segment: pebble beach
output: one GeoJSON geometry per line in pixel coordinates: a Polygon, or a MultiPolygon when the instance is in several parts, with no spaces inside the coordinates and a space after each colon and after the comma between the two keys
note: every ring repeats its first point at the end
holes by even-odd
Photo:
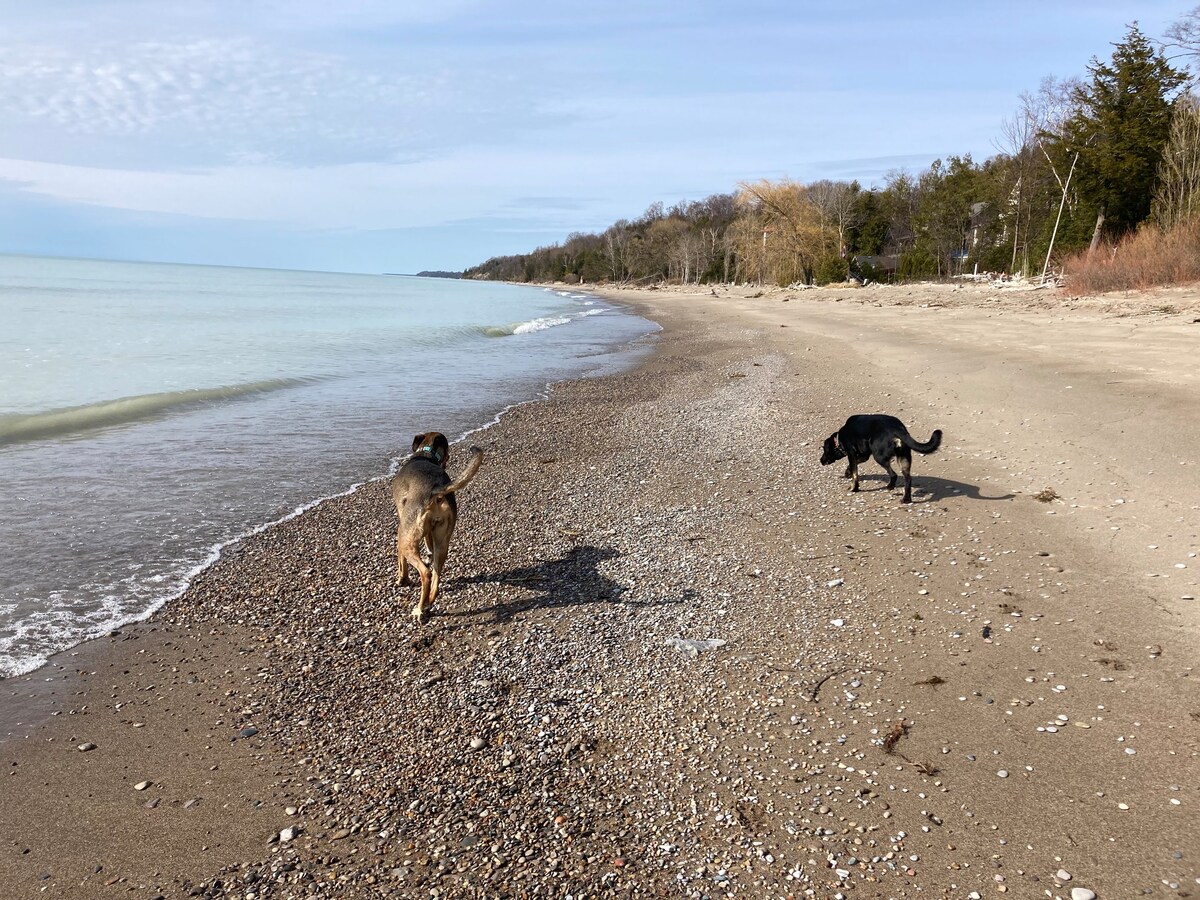
{"type": "MultiPolygon", "coordinates": [[[[1200,896],[1200,600],[1200,468],[1172,449],[1200,443],[1200,382],[1192,372],[1200,319],[1197,295],[1090,301],[976,285],[789,291],[599,291],[663,326],[645,360],[631,372],[553,385],[544,400],[519,406],[472,439],[488,456],[464,494],[442,594],[427,625],[412,624],[413,591],[395,586],[394,517],[386,482],[376,481],[237,544],[155,617],[56,657],[47,668],[0,684],[0,895],[16,898],[604,898],[1120,898],[1200,896]],[[856,411],[898,414],[919,441],[943,428],[942,449],[914,459],[914,503],[902,506],[877,465],[865,464],[861,492],[818,462],[822,440],[856,411]]],[[[457,473],[467,454],[456,445],[448,468],[457,473]]]]}

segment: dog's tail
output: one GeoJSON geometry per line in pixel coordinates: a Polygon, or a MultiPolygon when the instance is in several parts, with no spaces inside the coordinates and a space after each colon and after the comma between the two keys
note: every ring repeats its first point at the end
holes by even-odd
{"type": "Polygon", "coordinates": [[[901,439],[902,443],[911,449],[923,454],[929,454],[934,452],[939,448],[942,438],[942,430],[934,430],[928,442],[922,443],[915,441],[907,432],[901,439]]]}
{"type": "Polygon", "coordinates": [[[465,487],[475,476],[483,460],[484,452],[480,447],[472,446],[469,450],[471,457],[466,468],[451,484],[433,493],[423,509],[427,514],[435,504],[449,495],[455,493],[465,487]]]}

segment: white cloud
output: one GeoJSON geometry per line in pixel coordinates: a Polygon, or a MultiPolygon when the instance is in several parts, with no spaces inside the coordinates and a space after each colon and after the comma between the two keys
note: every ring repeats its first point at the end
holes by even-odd
{"type": "Polygon", "coordinates": [[[413,75],[398,71],[362,71],[343,56],[274,48],[247,37],[226,40],[207,38],[175,43],[157,41],[73,49],[45,45],[8,47],[0,62],[0,112],[9,125],[0,136],[0,154],[83,164],[155,164],[163,168],[191,164],[216,164],[253,159],[299,164],[345,163],[416,158],[468,138],[472,127],[503,125],[509,103],[520,102],[519,96],[507,95],[503,76],[481,84],[469,73],[450,74],[434,67],[413,75]]]}

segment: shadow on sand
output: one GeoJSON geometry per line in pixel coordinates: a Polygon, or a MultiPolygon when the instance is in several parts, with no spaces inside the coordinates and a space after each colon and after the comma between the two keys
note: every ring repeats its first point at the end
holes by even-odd
{"type": "Polygon", "coordinates": [[[669,599],[651,600],[635,600],[623,598],[627,588],[597,571],[600,564],[621,555],[613,548],[578,545],[560,558],[502,572],[448,579],[447,584],[511,584],[529,592],[520,598],[487,607],[454,610],[434,609],[434,615],[441,619],[470,618],[487,613],[494,623],[507,623],[519,614],[532,609],[549,609],[598,603],[645,607],[681,604],[694,597],[694,591],[686,588],[680,590],[669,599]]]}
{"type": "MultiPolygon", "coordinates": [[[[1017,495],[1010,493],[994,496],[983,495],[979,486],[942,478],[915,474],[913,478],[913,504],[941,501],[952,496],[963,496],[969,499],[984,501],[1005,501],[1014,499],[1017,495]]],[[[885,473],[860,474],[860,485],[867,490],[885,490],[888,477],[885,473]],[[878,482],[879,488],[867,487],[868,482],[878,482]]],[[[901,480],[893,491],[899,494],[904,488],[901,480]]]]}

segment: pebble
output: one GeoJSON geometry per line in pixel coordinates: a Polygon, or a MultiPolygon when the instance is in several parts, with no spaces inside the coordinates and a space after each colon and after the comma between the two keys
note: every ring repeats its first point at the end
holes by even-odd
{"type": "Polygon", "coordinates": [[[479,750],[486,746],[486,741],[481,737],[476,736],[470,742],[470,747],[475,750],[479,750]]]}
{"type": "Polygon", "coordinates": [[[153,782],[148,780],[137,783],[133,788],[138,791],[143,791],[152,786],[153,782]]]}
{"type": "Polygon", "coordinates": [[[1003,778],[1008,778],[1009,774],[1008,770],[1004,769],[1000,769],[996,773],[998,777],[1003,778]]]}
{"type": "Polygon", "coordinates": [[[1095,900],[1096,896],[1097,896],[1095,892],[1089,889],[1080,887],[1076,887],[1071,889],[1071,900],[1095,900]]]}
{"type": "Polygon", "coordinates": [[[77,749],[81,752],[87,752],[92,750],[97,749],[97,745],[91,742],[85,742],[77,746],[77,749]]]}

